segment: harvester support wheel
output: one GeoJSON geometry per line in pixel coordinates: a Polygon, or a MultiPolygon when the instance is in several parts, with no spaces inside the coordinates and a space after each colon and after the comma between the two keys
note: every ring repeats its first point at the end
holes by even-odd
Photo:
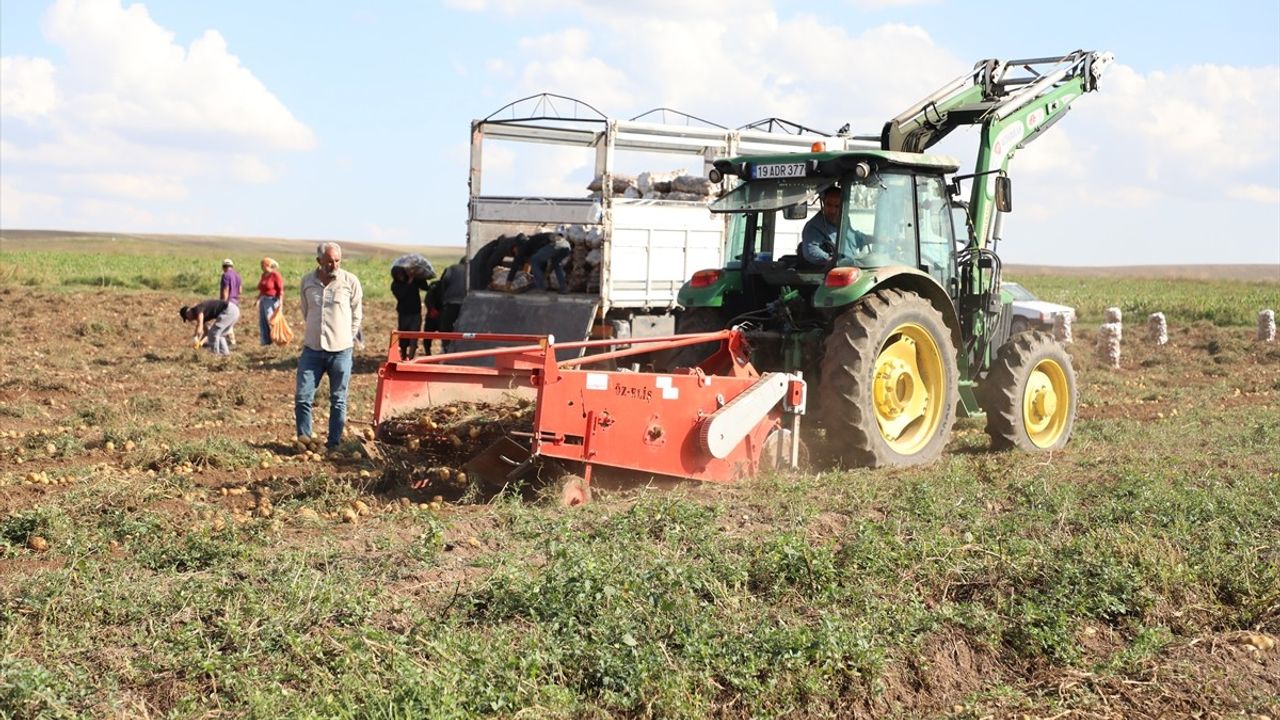
{"type": "MultiPolygon", "coordinates": [[[[718,331],[724,329],[726,320],[721,309],[713,307],[697,307],[685,309],[678,315],[676,323],[676,334],[687,334],[718,331]]],[[[679,348],[671,351],[658,362],[661,368],[668,370],[678,367],[693,367],[710,357],[718,348],[714,343],[707,343],[679,348]]]]}
{"type": "Polygon", "coordinates": [[[1029,451],[1047,451],[1063,448],[1070,438],[1078,405],[1078,391],[1071,359],[1063,346],[1047,333],[1036,331],[1014,336],[998,350],[996,359],[978,391],[979,404],[987,415],[986,431],[991,439],[992,448],[998,450],[1016,448],[1029,451]]]}
{"type": "Polygon", "coordinates": [[[592,491],[590,486],[583,477],[569,473],[565,473],[549,484],[544,495],[547,500],[562,507],[574,507],[589,504],[592,498],[592,491]]]}
{"type": "Polygon", "coordinates": [[[884,287],[869,294],[837,318],[833,331],[826,340],[821,368],[821,396],[818,411],[826,429],[828,450],[844,463],[871,467],[916,465],[931,462],[942,453],[955,420],[958,395],[956,352],[949,330],[940,312],[918,294],[884,287]]]}
{"type": "Polygon", "coordinates": [[[761,467],[777,470],[788,470],[793,441],[800,443],[796,449],[797,461],[797,469],[801,471],[807,471],[811,466],[810,452],[808,446],[802,439],[795,437],[790,429],[784,428],[777,428],[768,434],[764,441],[761,456],[761,467]]]}

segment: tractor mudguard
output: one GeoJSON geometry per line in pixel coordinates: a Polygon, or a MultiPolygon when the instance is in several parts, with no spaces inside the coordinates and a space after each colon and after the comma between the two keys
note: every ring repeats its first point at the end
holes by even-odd
{"type": "Polygon", "coordinates": [[[722,307],[726,293],[742,290],[742,272],[735,269],[722,269],[719,278],[714,282],[705,286],[694,288],[691,284],[686,282],[678,292],[677,301],[678,305],[685,308],[700,307],[722,307]]]}

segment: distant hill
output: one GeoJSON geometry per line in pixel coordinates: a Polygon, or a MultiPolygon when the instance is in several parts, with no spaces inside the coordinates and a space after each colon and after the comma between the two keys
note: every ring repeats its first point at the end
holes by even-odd
{"type": "MultiPolygon", "coordinates": [[[[0,250],[9,251],[27,250],[96,251],[123,254],[195,254],[205,256],[223,255],[232,257],[245,256],[312,254],[316,245],[329,239],[303,239],[202,235],[116,233],[104,232],[80,232],[48,230],[2,229],[0,233],[0,250]]],[[[341,244],[345,256],[354,258],[364,256],[392,256],[415,252],[433,257],[460,256],[464,249],[460,246],[391,245],[335,240],[341,244]]]]}
{"type": "Polygon", "coordinates": [[[1063,277],[1169,279],[1205,280],[1268,281],[1280,283],[1280,264],[1215,264],[1193,265],[1146,265],[1095,267],[1026,265],[1006,264],[1003,269],[1005,275],[1013,277],[1028,277],[1040,275],[1063,277]]]}

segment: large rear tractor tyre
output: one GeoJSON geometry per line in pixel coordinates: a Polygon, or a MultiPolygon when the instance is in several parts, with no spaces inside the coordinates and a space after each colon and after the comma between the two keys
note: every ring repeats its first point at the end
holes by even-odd
{"type": "MultiPolygon", "coordinates": [[[[718,331],[724,329],[726,320],[720,308],[708,307],[698,307],[683,310],[676,318],[676,334],[687,334],[718,331]]],[[[666,353],[659,359],[658,366],[665,371],[680,367],[694,367],[711,356],[719,348],[714,342],[679,348],[666,353]]]]}
{"type": "Polygon", "coordinates": [[[979,387],[978,400],[987,417],[986,430],[994,450],[1019,449],[1035,452],[1056,450],[1065,446],[1071,436],[1078,405],[1076,378],[1070,357],[1063,346],[1047,333],[1036,331],[1014,336],[999,350],[987,377],[979,387]]]}
{"type": "Polygon", "coordinates": [[[938,459],[952,431],[959,397],[955,346],[941,313],[919,295],[891,288],[873,291],[837,319],[832,333],[826,340],[822,362],[819,413],[825,427],[828,452],[846,464],[873,467],[919,465],[938,459]]]}

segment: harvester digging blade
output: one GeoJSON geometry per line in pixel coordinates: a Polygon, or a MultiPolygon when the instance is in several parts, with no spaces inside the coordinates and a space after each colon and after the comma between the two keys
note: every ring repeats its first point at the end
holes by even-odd
{"type": "Polygon", "coordinates": [[[364,453],[368,458],[376,462],[384,462],[386,458],[379,447],[376,440],[361,438],[361,446],[364,453]]]}
{"type": "Polygon", "coordinates": [[[465,463],[463,467],[469,478],[473,478],[485,489],[493,491],[500,490],[510,483],[519,480],[532,468],[533,458],[529,448],[507,437],[501,437],[465,463]]]}

